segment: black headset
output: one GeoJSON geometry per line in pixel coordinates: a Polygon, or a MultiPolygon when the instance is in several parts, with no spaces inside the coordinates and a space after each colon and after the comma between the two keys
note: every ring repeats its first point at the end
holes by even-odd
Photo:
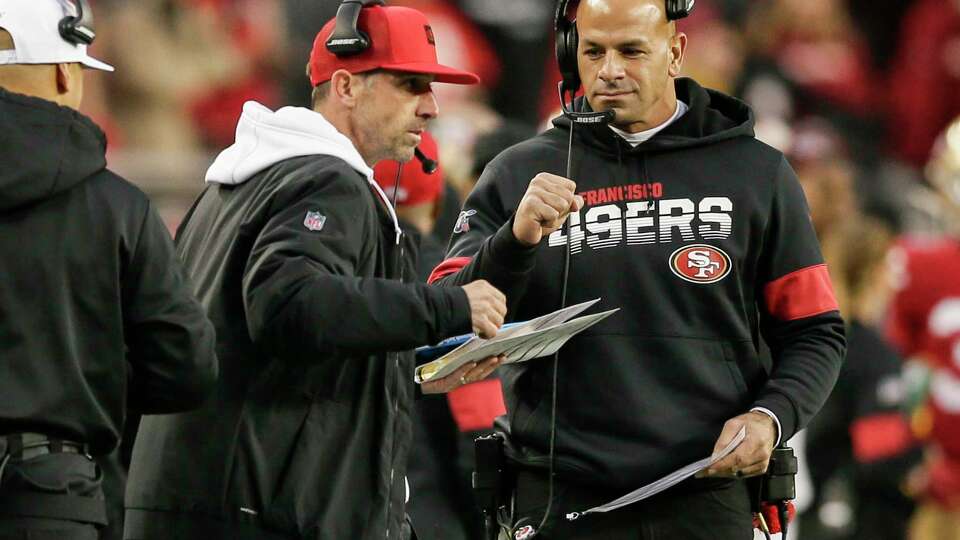
{"type": "Polygon", "coordinates": [[[59,22],[59,33],[64,40],[75,45],[91,45],[96,37],[93,14],[86,0],[70,0],[70,3],[77,9],[77,16],[67,15],[59,22]]]}
{"type": "Polygon", "coordinates": [[[339,57],[348,56],[359,54],[369,49],[371,43],[370,36],[358,28],[358,19],[363,8],[377,5],[382,6],[386,5],[384,0],[343,0],[337,12],[335,28],[325,45],[328,51],[339,57]]]}
{"type": "MultiPolygon", "coordinates": [[[[610,111],[589,113],[572,111],[572,107],[568,107],[565,98],[566,94],[574,95],[581,86],[577,60],[577,53],[579,36],[575,22],[575,14],[570,11],[575,10],[580,0],[559,0],[555,18],[556,42],[556,55],[559,68],[562,78],[559,88],[561,106],[565,115],[577,123],[593,124],[611,122],[614,118],[614,112],[610,111]]],[[[667,19],[672,21],[684,18],[690,15],[694,7],[696,0],[665,0],[667,19]]]]}

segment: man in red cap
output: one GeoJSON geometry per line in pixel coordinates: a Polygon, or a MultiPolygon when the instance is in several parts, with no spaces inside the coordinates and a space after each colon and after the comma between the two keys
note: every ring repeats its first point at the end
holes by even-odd
{"type": "MultiPolygon", "coordinates": [[[[176,248],[217,331],[222,371],[216,392],[198,412],[143,419],[135,445],[128,486],[125,538],[147,540],[406,539],[410,534],[404,517],[406,463],[411,442],[414,358],[403,351],[471,330],[490,337],[502,324],[506,309],[504,295],[482,280],[459,287],[434,287],[417,283],[403,256],[412,249],[385,194],[374,181],[372,166],[384,159],[409,161],[438,108],[430,87],[433,82],[473,83],[476,76],[437,64],[434,39],[427,19],[416,10],[348,1],[318,35],[309,61],[309,76],[315,89],[312,108],[286,107],[274,112],[252,101],[243,106],[235,144],[221,152],[206,174],[207,186],[179,229],[176,248]]],[[[499,362],[495,357],[419,388],[426,393],[444,392],[487,376],[499,362]]]]}

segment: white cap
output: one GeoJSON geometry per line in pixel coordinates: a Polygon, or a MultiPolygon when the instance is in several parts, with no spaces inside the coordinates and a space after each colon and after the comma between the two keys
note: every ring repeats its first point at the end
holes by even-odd
{"type": "Polygon", "coordinates": [[[75,45],[62,37],[59,29],[60,21],[67,16],[78,16],[75,3],[62,0],[0,0],[0,28],[11,34],[14,44],[14,50],[0,50],[0,64],[45,64],[78,63],[90,68],[106,71],[115,71],[112,66],[88,56],[86,45],[75,45]]]}

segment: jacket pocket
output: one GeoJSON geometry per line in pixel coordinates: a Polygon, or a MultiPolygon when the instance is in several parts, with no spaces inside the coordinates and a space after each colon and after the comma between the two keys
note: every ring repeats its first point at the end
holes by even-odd
{"type": "Polygon", "coordinates": [[[275,360],[254,379],[245,399],[238,430],[236,451],[231,465],[227,485],[227,513],[238,517],[241,521],[262,524],[265,520],[272,527],[289,533],[296,532],[290,521],[269,519],[265,514],[289,473],[312,410],[313,394],[310,390],[310,379],[303,369],[292,369],[275,360]]]}
{"type": "Polygon", "coordinates": [[[748,401],[752,402],[757,391],[767,376],[761,365],[759,356],[751,340],[745,341],[723,341],[722,345],[724,358],[732,379],[741,396],[745,396],[748,401]]]}

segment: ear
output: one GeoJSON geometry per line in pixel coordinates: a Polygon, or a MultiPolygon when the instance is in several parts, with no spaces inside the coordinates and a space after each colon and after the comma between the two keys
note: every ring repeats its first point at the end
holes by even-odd
{"type": "Polygon", "coordinates": [[[668,73],[672,77],[678,77],[681,72],[683,60],[687,43],[687,35],[681,32],[678,32],[671,38],[669,50],[670,60],[668,73]]]}
{"type": "Polygon", "coordinates": [[[358,104],[360,96],[364,88],[361,78],[355,76],[346,70],[341,69],[334,72],[331,78],[331,94],[343,104],[349,108],[353,108],[358,104]]]}
{"type": "Polygon", "coordinates": [[[76,83],[70,69],[70,65],[65,63],[56,64],[56,85],[58,94],[63,95],[70,93],[76,83]]]}

